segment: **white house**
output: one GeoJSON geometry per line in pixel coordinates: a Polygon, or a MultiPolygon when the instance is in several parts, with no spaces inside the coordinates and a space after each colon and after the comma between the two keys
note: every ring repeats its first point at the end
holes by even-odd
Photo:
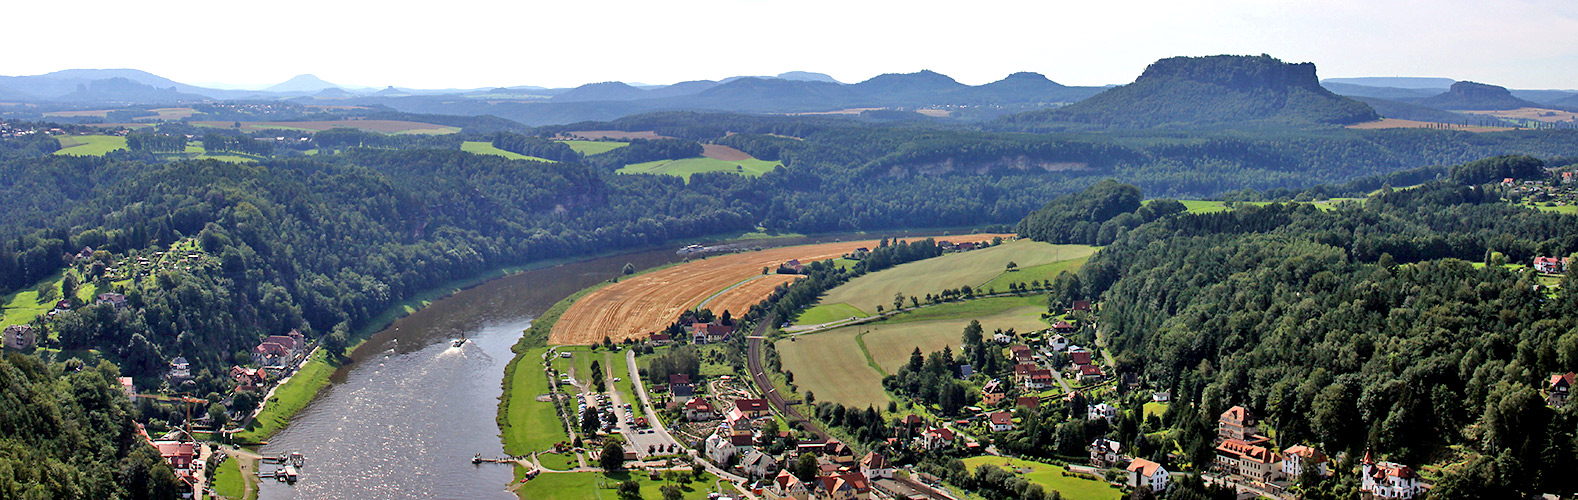
{"type": "Polygon", "coordinates": [[[1104,402],[1099,404],[1089,406],[1088,411],[1087,420],[1105,419],[1111,422],[1118,418],[1119,409],[1104,402]]]}
{"type": "Polygon", "coordinates": [[[890,462],[882,455],[870,451],[860,462],[861,471],[869,478],[874,479],[880,478],[891,479],[893,476],[894,468],[890,462]]]}
{"type": "Polygon", "coordinates": [[[1411,499],[1421,491],[1419,476],[1408,466],[1390,462],[1376,462],[1368,449],[1362,463],[1363,476],[1360,490],[1380,498],[1393,499],[1411,499]]]}
{"type": "Polygon", "coordinates": [[[994,412],[989,415],[989,423],[991,432],[1003,432],[1013,430],[1014,427],[1012,421],[1011,414],[1007,412],[994,412]]]}
{"type": "Polygon", "coordinates": [[[1282,473],[1286,476],[1292,478],[1298,478],[1306,468],[1313,468],[1319,475],[1324,476],[1328,474],[1327,464],[1329,459],[1320,451],[1305,445],[1295,445],[1284,450],[1282,460],[1282,473]]]}
{"type": "Polygon", "coordinates": [[[927,430],[917,439],[921,447],[928,450],[936,450],[948,447],[952,445],[956,436],[952,430],[945,428],[932,428],[927,430]]]}
{"type": "Polygon", "coordinates": [[[171,379],[185,380],[191,378],[190,367],[189,361],[183,357],[179,356],[170,362],[168,377],[171,379]]]}
{"type": "Polygon", "coordinates": [[[996,343],[1003,344],[1008,344],[1014,342],[1014,337],[1008,335],[1004,333],[996,333],[993,335],[993,339],[996,343]]]}
{"type": "Polygon", "coordinates": [[[1053,335],[1048,341],[1048,345],[1054,352],[1061,352],[1068,348],[1069,344],[1069,340],[1062,335],[1053,335]]]}
{"type": "Polygon", "coordinates": [[[1121,443],[1103,438],[1098,438],[1089,446],[1091,464],[1096,467],[1102,468],[1111,467],[1117,464],[1122,460],[1121,455],[1121,443]]]}
{"type": "Polygon", "coordinates": [[[705,442],[705,451],[709,459],[715,463],[720,464],[727,464],[729,459],[738,454],[738,449],[732,442],[729,436],[724,435],[718,432],[714,432],[705,442]]]}
{"type": "Polygon", "coordinates": [[[1152,491],[1162,491],[1167,488],[1169,473],[1158,463],[1142,458],[1136,458],[1127,468],[1129,479],[1129,486],[1138,488],[1142,485],[1148,485],[1152,491]]]}
{"type": "Polygon", "coordinates": [[[768,477],[775,472],[778,466],[777,460],[770,455],[755,449],[751,449],[744,454],[740,462],[740,466],[747,476],[754,478],[763,478],[768,477]]]}

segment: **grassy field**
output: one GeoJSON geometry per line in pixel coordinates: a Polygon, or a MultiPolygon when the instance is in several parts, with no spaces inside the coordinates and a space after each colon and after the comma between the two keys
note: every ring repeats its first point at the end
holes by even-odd
{"type": "Polygon", "coordinates": [[[889,399],[880,383],[881,374],[868,364],[855,339],[860,330],[852,328],[843,328],[824,333],[803,336],[778,341],[775,345],[781,357],[782,369],[794,373],[794,383],[799,386],[801,393],[812,392],[818,401],[828,401],[861,408],[871,405],[884,409],[889,399]]]}
{"type": "Polygon", "coordinates": [[[708,158],[699,157],[676,160],[663,160],[626,165],[616,172],[623,174],[657,174],[679,176],[688,180],[692,174],[706,172],[727,172],[743,174],[749,177],[758,177],[781,165],[781,162],[752,159],[733,161],[727,161],[708,158]]]}
{"type": "Polygon", "coordinates": [[[327,353],[320,349],[315,351],[311,359],[303,363],[300,369],[285,383],[278,386],[254,421],[245,431],[235,434],[235,442],[245,444],[261,443],[289,424],[289,419],[310,403],[321,389],[330,384],[330,377],[336,369],[326,357],[327,353]]]}
{"type": "Polygon", "coordinates": [[[564,471],[572,469],[579,466],[574,453],[556,454],[558,453],[542,453],[537,455],[538,462],[545,468],[558,471],[564,471]]]}
{"type": "Polygon", "coordinates": [[[994,465],[1011,472],[1025,467],[1034,471],[1021,476],[1032,483],[1040,485],[1046,490],[1059,492],[1062,498],[1070,500],[1116,500],[1123,497],[1122,492],[1104,481],[1092,480],[1062,475],[1067,470],[1060,466],[1009,458],[992,456],[978,456],[964,459],[966,469],[973,471],[980,465],[994,465]]]}
{"type": "Polygon", "coordinates": [[[538,362],[548,348],[535,348],[527,351],[519,358],[520,364],[512,373],[510,403],[506,409],[507,427],[503,429],[504,450],[511,455],[523,455],[552,448],[553,444],[569,440],[553,404],[549,402],[538,402],[536,396],[550,392],[549,383],[538,362]]]}
{"type": "Polygon", "coordinates": [[[864,317],[870,314],[844,303],[836,303],[813,306],[805,311],[796,319],[795,324],[814,325],[849,319],[851,317],[864,317]]]}
{"type": "Polygon", "coordinates": [[[782,358],[783,369],[795,373],[795,381],[802,391],[812,391],[819,400],[861,407],[868,405],[884,406],[889,399],[880,383],[883,373],[896,373],[917,346],[924,352],[940,351],[948,345],[958,352],[962,331],[972,319],[980,320],[987,333],[999,328],[1026,331],[1044,328],[1048,325],[1038,317],[1046,308],[1040,296],[1000,297],[945,304],[900,314],[880,322],[837,328],[821,333],[799,336],[792,340],[780,340],[775,345],[782,358]]]}
{"type": "Polygon", "coordinates": [[[1028,267],[1020,267],[1017,271],[1004,273],[982,285],[983,288],[993,289],[1001,291],[1009,289],[1010,284],[1018,284],[1023,285],[1033,281],[1050,281],[1064,271],[1075,272],[1089,259],[1088,255],[1082,257],[1028,267]]]}
{"type": "Polygon", "coordinates": [[[127,143],[124,137],[100,135],[90,135],[86,136],[61,136],[57,138],[62,148],[53,154],[60,155],[83,156],[102,156],[111,151],[126,149],[127,143]]]}
{"type": "Polygon", "coordinates": [[[1523,205],[1530,208],[1535,208],[1542,211],[1566,214],[1578,214],[1578,205],[1545,206],[1542,204],[1523,205]]]}
{"type": "MultiPolygon", "coordinates": [[[[1230,210],[1225,201],[1207,200],[1177,200],[1183,203],[1189,213],[1194,213],[1198,214],[1220,212],[1230,210]]],[[[1361,203],[1366,200],[1362,198],[1334,198],[1326,200],[1307,202],[1322,210],[1334,210],[1336,204],[1346,201],[1351,201],[1361,203]]],[[[1271,202],[1239,202],[1244,205],[1264,205],[1271,202]]]]}
{"type": "Polygon", "coordinates": [[[220,495],[231,500],[249,500],[256,497],[254,492],[251,496],[246,494],[246,479],[241,471],[239,462],[235,457],[231,457],[222,462],[215,474],[212,487],[220,495]]]}
{"type": "Polygon", "coordinates": [[[559,141],[569,146],[574,150],[586,156],[590,156],[600,154],[629,145],[627,142],[603,141],[568,140],[559,141]]]}
{"type": "Polygon", "coordinates": [[[462,145],[462,151],[482,155],[494,155],[516,160],[526,160],[552,163],[552,161],[547,159],[520,154],[496,148],[490,142],[476,141],[465,141],[462,145]]]}
{"type": "Polygon", "coordinates": [[[1143,408],[1144,412],[1144,417],[1148,418],[1154,415],[1158,418],[1168,410],[1169,403],[1151,402],[1145,403],[1143,408]]]}
{"type": "Polygon", "coordinates": [[[612,473],[590,472],[573,473],[544,473],[522,485],[516,492],[518,498],[534,500],[619,500],[616,488],[619,482],[634,479],[641,484],[641,499],[662,499],[660,487],[666,484],[676,484],[684,491],[683,500],[704,500],[714,487],[715,476],[707,474],[696,480],[688,483],[657,481],[652,481],[643,473],[616,472],[612,473]]]}
{"type": "MultiPolygon", "coordinates": [[[[1083,245],[1056,245],[1026,240],[1021,240],[982,250],[948,254],[935,258],[905,264],[859,277],[830,291],[818,304],[831,304],[844,303],[862,311],[875,312],[877,306],[892,307],[892,300],[897,292],[909,296],[920,296],[966,285],[978,287],[1004,274],[1007,263],[1014,262],[1022,269],[1072,259],[1087,257],[1097,248],[1083,245]]],[[[969,238],[953,238],[964,241],[969,238]]]]}
{"type": "Polygon", "coordinates": [[[1019,333],[1047,328],[1048,324],[1040,319],[1040,314],[1045,311],[1044,299],[1038,296],[983,299],[934,307],[900,315],[893,320],[842,328],[868,331],[863,339],[872,359],[887,372],[896,373],[899,367],[907,363],[914,348],[919,347],[923,353],[939,351],[948,346],[956,353],[960,352],[961,333],[971,320],[979,320],[987,335],[999,328],[1015,328],[1019,333]],[[916,318],[903,318],[912,314],[916,318]]]}
{"type": "MultiPolygon", "coordinates": [[[[41,286],[56,289],[56,296],[64,278],[64,273],[56,273],[31,287],[20,290],[0,300],[0,328],[16,324],[26,324],[51,310],[58,298],[41,301],[38,290],[41,286]]],[[[75,295],[83,302],[91,304],[95,299],[98,292],[97,288],[93,283],[81,282],[75,295]]]]}
{"type": "Polygon", "coordinates": [[[629,373],[629,366],[624,351],[608,354],[609,361],[605,362],[613,373],[608,382],[611,390],[617,391],[622,401],[635,407],[640,407],[639,400],[635,395],[629,373]],[[612,382],[612,378],[619,378],[619,382],[612,382]]]}

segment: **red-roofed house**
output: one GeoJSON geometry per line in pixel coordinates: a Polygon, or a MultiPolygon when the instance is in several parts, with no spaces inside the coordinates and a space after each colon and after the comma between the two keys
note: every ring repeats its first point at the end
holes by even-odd
{"type": "Polygon", "coordinates": [[[990,430],[993,432],[1004,432],[1013,430],[1014,426],[1012,420],[1011,414],[1007,412],[995,412],[988,415],[990,430]]]}
{"type": "Polygon", "coordinates": [[[764,497],[770,500],[786,500],[790,499],[801,500],[807,500],[809,493],[805,484],[786,469],[780,471],[774,479],[763,491],[764,497]]]}
{"type": "Polygon", "coordinates": [[[1027,390],[1043,390],[1055,384],[1055,378],[1051,370],[1045,369],[1030,370],[1022,379],[1022,385],[1027,390]]]}
{"type": "Polygon", "coordinates": [[[1217,446],[1215,462],[1225,471],[1262,483],[1269,483],[1279,478],[1281,470],[1277,463],[1281,459],[1277,454],[1266,448],[1254,445],[1239,439],[1227,439],[1217,446]]]}
{"type": "Polygon", "coordinates": [[[1378,497],[1390,499],[1411,499],[1421,491],[1418,475],[1408,466],[1390,462],[1376,462],[1368,449],[1362,461],[1362,478],[1361,491],[1378,497]]]}
{"type": "Polygon", "coordinates": [[[671,336],[666,333],[655,333],[650,338],[651,343],[656,346],[664,346],[669,345],[672,341],[671,336]]]}
{"type": "Polygon", "coordinates": [[[1032,363],[1034,360],[1034,352],[1030,347],[1023,345],[1014,345],[1009,347],[1012,357],[1015,359],[1016,363],[1032,363]]]}
{"type": "Polygon", "coordinates": [[[1552,375],[1549,383],[1547,401],[1553,407],[1562,407],[1568,399],[1573,385],[1577,376],[1572,371],[1565,374],[1552,375]]]}
{"type": "Polygon", "coordinates": [[[1217,442],[1221,442],[1230,439],[1236,439],[1244,441],[1252,441],[1258,432],[1255,418],[1249,410],[1241,406],[1234,406],[1221,414],[1219,421],[1217,442]]]}
{"type": "Polygon", "coordinates": [[[713,342],[719,342],[727,339],[730,334],[734,331],[734,327],[713,323],[696,323],[692,325],[693,343],[699,344],[713,342]]]}
{"type": "Polygon", "coordinates": [[[1062,334],[1074,333],[1078,328],[1074,325],[1065,321],[1057,321],[1052,327],[1055,332],[1062,334]]]}
{"type": "Polygon", "coordinates": [[[886,478],[890,479],[893,477],[894,469],[893,465],[882,455],[870,451],[860,462],[860,470],[869,478],[886,478]]]}
{"type": "Polygon", "coordinates": [[[1087,364],[1079,366],[1080,372],[1080,379],[1083,381],[1096,381],[1101,379],[1104,377],[1104,373],[1101,368],[1094,365],[1087,364]]]}
{"type": "Polygon", "coordinates": [[[1092,358],[1091,353],[1086,351],[1069,352],[1072,363],[1077,366],[1082,366],[1091,364],[1092,358]]]}
{"type": "Polygon", "coordinates": [[[1306,468],[1312,468],[1317,474],[1324,476],[1328,474],[1327,464],[1329,459],[1319,450],[1303,445],[1295,445],[1284,450],[1282,458],[1282,472],[1286,477],[1298,478],[1306,468]]]}
{"type": "Polygon", "coordinates": [[[766,399],[739,399],[734,402],[737,408],[747,416],[753,419],[762,417],[770,412],[770,408],[766,399]]]}
{"type": "Polygon", "coordinates": [[[1127,468],[1129,479],[1128,485],[1135,488],[1143,486],[1148,486],[1153,492],[1166,490],[1170,474],[1160,464],[1143,458],[1137,458],[1129,464],[1127,468]]]}
{"type": "Polygon", "coordinates": [[[982,391],[982,404],[986,406],[995,406],[1001,403],[1006,397],[1006,389],[999,380],[993,379],[984,385],[982,391]]]}
{"type": "Polygon", "coordinates": [[[716,410],[710,402],[703,398],[693,398],[684,405],[684,413],[687,420],[696,421],[712,420],[718,417],[716,410]]]}
{"type": "Polygon", "coordinates": [[[249,391],[261,389],[263,385],[267,382],[268,377],[266,369],[256,368],[245,368],[238,366],[233,366],[228,373],[237,384],[236,391],[249,391]]]}
{"type": "Polygon", "coordinates": [[[948,447],[952,445],[956,436],[952,430],[945,428],[932,428],[925,431],[918,440],[921,447],[928,450],[936,450],[948,447]]]}
{"type": "Polygon", "coordinates": [[[152,441],[151,443],[159,452],[162,458],[166,460],[174,469],[181,470],[185,470],[190,468],[192,462],[197,455],[194,443],[188,442],[166,441],[152,441]]]}
{"type": "Polygon", "coordinates": [[[1541,273],[1552,274],[1558,274],[1565,273],[1567,268],[1567,258],[1543,257],[1537,257],[1534,261],[1534,266],[1537,271],[1541,273]]]}
{"type": "Polygon", "coordinates": [[[1072,302],[1071,309],[1075,311],[1085,311],[1087,312],[1092,310],[1091,302],[1088,300],[1076,300],[1072,302]]]}

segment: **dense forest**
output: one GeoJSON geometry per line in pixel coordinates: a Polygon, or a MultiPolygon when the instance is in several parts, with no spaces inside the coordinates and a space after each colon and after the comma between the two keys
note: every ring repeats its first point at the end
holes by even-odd
{"type": "MultiPolygon", "coordinates": [[[[1196,413],[1168,418],[1190,440],[1179,439],[1194,462],[1211,459],[1214,416],[1231,405],[1244,405],[1263,417],[1282,445],[1310,443],[1346,457],[1336,481],[1327,481],[1311,498],[1345,498],[1355,490],[1350,463],[1368,448],[1391,460],[1413,464],[1450,463],[1432,498],[1492,498],[1499,492],[1572,494],[1574,488],[1555,473],[1578,459],[1578,421],[1572,406],[1550,409],[1541,395],[1550,375],[1578,369],[1578,297],[1565,291],[1578,284],[1564,277],[1555,288],[1532,273],[1502,264],[1529,264],[1535,256],[1567,256],[1578,250],[1578,216],[1541,212],[1506,204],[1489,187],[1437,180],[1410,190],[1384,190],[1361,204],[1343,204],[1330,211],[1299,203],[1244,206],[1229,212],[1171,215],[1122,232],[1075,275],[1060,276],[1063,298],[1101,298],[1101,331],[1122,372],[1139,373],[1158,390],[1173,390],[1175,401],[1193,403],[1196,413]]],[[[1452,178],[1480,179],[1484,172],[1542,164],[1528,158],[1500,158],[1454,168],[1452,178]]],[[[1144,451],[1160,448],[1131,432],[1125,446],[1144,451]]],[[[1030,234],[1057,236],[1027,218],[1030,234]]],[[[1059,442],[1051,431],[1049,446],[1059,442]]]]}
{"type": "Polygon", "coordinates": [[[77,498],[114,499],[174,499],[181,485],[155,448],[147,445],[131,420],[134,409],[119,388],[117,371],[113,365],[84,366],[78,361],[45,365],[36,358],[12,353],[0,359],[0,418],[0,498],[14,499],[77,498]]]}

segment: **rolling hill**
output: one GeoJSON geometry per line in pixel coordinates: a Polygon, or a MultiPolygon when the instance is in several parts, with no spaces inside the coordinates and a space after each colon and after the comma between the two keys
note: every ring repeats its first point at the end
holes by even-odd
{"type": "Polygon", "coordinates": [[[1378,119],[1376,112],[1363,103],[1337,95],[1322,87],[1316,77],[1316,69],[1313,63],[1285,63],[1268,55],[1254,56],[1178,57],[1160,60],[1150,65],[1134,83],[1111,89],[1066,107],[1019,114],[1004,118],[1009,123],[1027,125],[1063,123],[1099,127],[1151,127],[1217,125],[1250,122],[1268,122],[1322,124],[1349,124],[1378,119]]]}

